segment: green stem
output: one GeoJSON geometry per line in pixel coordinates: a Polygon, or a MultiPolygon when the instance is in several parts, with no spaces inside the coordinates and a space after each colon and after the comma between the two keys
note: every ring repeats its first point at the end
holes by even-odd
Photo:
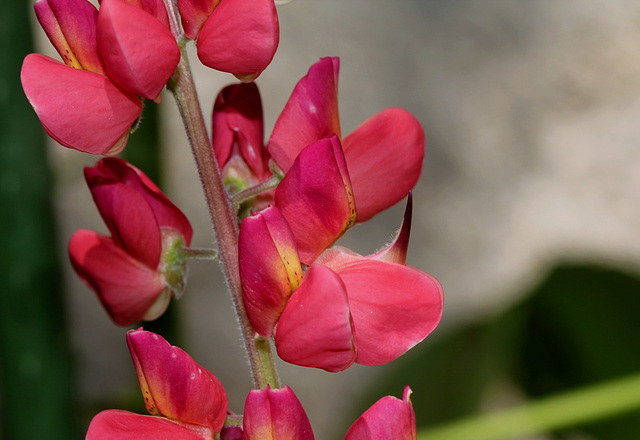
{"type": "Polygon", "coordinates": [[[265,388],[269,385],[277,388],[277,383],[271,383],[270,378],[274,377],[275,363],[265,364],[263,355],[254,338],[255,333],[248,320],[242,299],[242,292],[239,271],[237,240],[238,234],[238,225],[234,207],[225,189],[217,161],[209,140],[189,64],[184,44],[179,44],[182,54],[180,63],[167,86],[174,96],[182,118],[196,164],[210,214],[217,243],[219,260],[232,298],[251,368],[254,386],[258,388],[265,388]]]}
{"type": "Polygon", "coordinates": [[[494,440],[515,438],[519,436],[543,433],[558,429],[571,427],[583,423],[592,422],[640,408],[640,373],[620,379],[613,380],[546,398],[518,407],[418,431],[418,440],[494,440]]]}
{"type": "Polygon", "coordinates": [[[276,187],[281,182],[282,178],[274,174],[271,178],[257,185],[238,192],[231,196],[232,202],[237,206],[243,202],[263,192],[276,187]]]}
{"type": "Polygon", "coordinates": [[[197,260],[214,260],[219,261],[219,259],[217,251],[212,249],[183,248],[179,251],[186,259],[197,260]]]}
{"type": "Polygon", "coordinates": [[[224,426],[227,427],[242,427],[243,425],[243,415],[232,414],[228,414],[225,420],[224,426]]]}

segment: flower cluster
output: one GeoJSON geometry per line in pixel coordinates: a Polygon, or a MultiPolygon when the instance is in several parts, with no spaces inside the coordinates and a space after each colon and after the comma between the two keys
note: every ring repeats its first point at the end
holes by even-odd
{"type": "MultiPolygon", "coordinates": [[[[273,342],[280,358],[292,364],[338,372],[357,364],[375,366],[393,361],[428,336],[439,323],[443,308],[443,290],[436,277],[406,264],[412,213],[412,191],[421,174],[426,136],[416,118],[403,109],[391,108],[375,114],[346,136],[342,136],[338,107],[339,58],[321,58],[298,82],[265,143],[261,97],[254,81],[273,59],[279,37],[275,0],[102,0],[98,9],[86,0],[39,0],[34,7],[39,21],[65,63],[34,53],[25,58],[21,74],[24,90],[48,134],[64,146],[92,154],[115,155],[123,149],[142,112],[144,99],[159,102],[165,84],[174,93],[187,129],[220,246],[216,251],[190,249],[193,230],[187,218],[141,170],[121,159],[110,156],[83,170],[86,182],[110,235],[82,229],[72,235],[68,251],[75,272],[94,292],[112,320],[123,327],[159,317],[185,289],[188,259],[218,257],[228,282],[251,363],[255,389],[247,395],[242,415],[229,412],[226,391],[215,376],[160,336],[137,328],[126,335],[149,416],[114,410],[103,411],[92,420],[86,439],[314,439],[311,424],[293,390],[279,383],[270,350],[273,342]],[[407,198],[403,221],[393,241],[369,256],[335,244],[347,230],[407,198]],[[214,101],[210,142],[199,109],[183,46],[190,40],[196,42],[198,59],[206,66],[232,74],[241,81],[224,88],[214,101]]],[[[386,396],[373,405],[348,430],[345,440],[416,439],[416,425],[408,385],[401,399],[386,396]]]]}

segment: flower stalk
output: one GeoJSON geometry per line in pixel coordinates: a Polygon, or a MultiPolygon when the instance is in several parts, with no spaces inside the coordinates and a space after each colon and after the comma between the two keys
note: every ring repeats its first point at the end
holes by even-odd
{"type": "Polygon", "coordinates": [[[237,246],[238,228],[234,206],[225,189],[216,158],[210,143],[185,48],[181,46],[181,60],[167,86],[174,96],[183,122],[196,164],[208,207],[218,247],[218,255],[240,326],[252,373],[254,386],[258,388],[277,387],[277,383],[272,383],[276,375],[272,356],[264,354],[271,351],[269,344],[257,344],[254,336],[254,332],[247,318],[242,299],[242,288],[239,275],[238,250],[237,246]]]}

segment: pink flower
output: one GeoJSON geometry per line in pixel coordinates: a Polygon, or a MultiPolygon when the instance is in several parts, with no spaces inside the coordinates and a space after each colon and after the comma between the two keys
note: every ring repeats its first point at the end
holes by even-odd
{"type": "Polygon", "coordinates": [[[401,440],[416,440],[417,436],[415,414],[410,401],[411,389],[407,386],[404,390],[402,400],[391,396],[387,396],[380,399],[352,424],[345,437],[345,440],[384,440],[388,439],[401,440]]]}
{"type": "Polygon", "coordinates": [[[301,404],[291,389],[286,386],[280,389],[273,389],[251,390],[245,402],[243,424],[244,440],[313,440],[314,438],[310,423],[301,404]]]}
{"type": "Polygon", "coordinates": [[[69,252],[72,264],[76,272],[95,292],[111,318],[117,325],[128,325],[143,319],[155,319],[164,312],[172,295],[181,293],[184,286],[185,267],[178,249],[191,243],[192,229],[186,217],[141,171],[121,159],[107,158],[100,160],[94,168],[85,167],[85,176],[95,202],[110,232],[110,237],[88,230],[80,230],[73,234],[69,244],[69,252]]]}
{"type": "MultiPolygon", "coordinates": [[[[408,111],[398,108],[389,108],[371,117],[350,134],[342,139],[342,146],[353,189],[355,202],[358,208],[357,221],[363,222],[401,200],[415,185],[421,173],[425,139],[420,123],[408,111]]],[[[268,148],[272,156],[283,171],[287,172],[300,152],[311,143],[332,134],[341,135],[337,99],[337,87],[339,64],[339,58],[323,58],[311,67],[308,74],[299,81],[276,123],[268,143],[268,148]]]]}
{"type": "Polygon", "coordinates": [[[279,24],[274,0],[179,0],[178,4],[185,33],[190,39],[197,39],[197,54],[203,64],[217,70],[232,73],[243,81],[252,81],[270,64],[279,43],[279,24]]]}
{"type": "Polygon", "coordinates": [[[174,70],[179,60],[179,49],[167,27],[166,10],[153,7],[152,0],[141,2],[138,8],[122,0],[103,0],[100,11],[86,0],[39,0],[34,7],[40,23],[65,64],[39,54],[30,54],[24,60],[21,73],[21,81],[26,95],[41,121],[46,132],[61,145],[88,153],[115,155],[125,147],[129,133],[142,111],[140,96],[150,99],[158,99],[160,91],[174,70]]]}
{"type": "Polygon", "coordinates": [[[303,269],[295,251],[294,239],[274,207],[243,220],[239,248],[243,297],[249,318],[258,333],[266,337],[274,335],[278,354],[284,361],[303,366],[320,368],[329,371],[342,371],[354,363],[366,365],[380,365],[393,361],[429,335],[440,321],[443,307],[443,294],[441,284],[431,275],[405,264],[410,228],[411,205],[409,201],[403,225],[395,241],[383,250],[368,256],[363,256],[342,247],[331,247],[318,256],[306,271],[301,281],[291,282],[291,274],[299,274],[303,269]]]}
{"type": "Polygon", "coordinates": [[[118,439],[123,440],[169,438],[180,440],[214,439],[214,434],[221,430],[226,417],[227,407],[227,397],[223,387],[213,374],[196,363],[189,355],[179,348],[172,346],[159,335],[139,329],[127,332],[127,341],[135,366],[146,407],[151,416],[146,416],[118,410],[106,410],[94,417],[87,432],[86,440],[118,439]]]}

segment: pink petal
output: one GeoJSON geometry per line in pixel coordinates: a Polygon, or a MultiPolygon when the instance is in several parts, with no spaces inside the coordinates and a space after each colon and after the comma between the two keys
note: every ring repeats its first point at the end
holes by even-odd
{"type": "Polygon", "coordinates": [[[303,274],[295,244],[295,240],[288,224],[277,208],[270,207],[255,215],[245,218],[241,224],[238,245],[241,278],[243,290],[243,300],[247,314],[252,326],[257,333],[265,337],[270,337],[290,295],[300,284],[303,274]]]}
{"type": "Polygon", "coordinates": [[[202,27],[207,19],[211,14],[220,1],[221,0],[178,0],[178,7],[185,35],[190,39],[196,39],[198,36],[202,27]]]}
{"type": "Polygon", "coordinates": [[[443,296],[441,284],[431,275],[409,266],[353,256],[349,257],[343,256],[339,263],[323,262],[336,271],[346,288],[355,331],[355,342],[358,352],[357,363],[365,365],[381,365],[392,361],[420,342],[435,329],[441,318],[443,306],[443,296]]]}
{"type": "Polygon", "coordinates": [[[320,368],[332,372],[341,371],[349,367],[356,359],[356,349],[353,338],[353,326],[345,286],[339,276],[327,267],[320,265],[312,265],[306,272],[303,282],[290,298],[281,316],[276,329],[275,342],[278,354],[284,361],[301,366],[320,368]]]}
{"type": "Polygon", "coordinates": [[[245,402],[243,424],[244,440],[313,440],[314,438],[311,426],[303,407],[291,389],[287,386],[280,389],[271,389],[251,390],[245,402]]]}
{"type": "Polygon", "coordinates": [[[312,143],[300,153],[292,166],[276,189],[275,203],[289,223],[295,236],[301,261],[308,265],[327,247],[337,240],[355,220],[356,212],[350,181],[340,143],[336,135],[312,143]]]}
{"type": "Polygon", "coordinates": [[[241,83],[225,87],[218,95],[213,109],[212,126],[212,144],[220,167],[224,166],[228,161],[235,146],[238,150],[235,154],[239,154],[259,180],[263,180],[269,173],[267,166],[268,155],[263,146],[263,116],[261,100],[259,91],[255,83],[241,83]]]}
{"type": "Polygon", "coordinates": [[[206,427],[174,422],[163,418],[136,414],[120,410],[105,410],[96,415],[91,422],[85,440],[209,440],[213,440],[213,433],[206,427]]]}
{"type": "Polygon", "coordinates": [[[280,167],[285,172],[292,166],[293,162],[300,152],[308,145],[331,134],[341,136],[339,118],[337,97],[339,58],[322,58],[310,68],[308,74],[299,81],[281,114],[277,120],[268,144],[269,152],[280,167]]]}
{"type": "Polygon", "coordinates": [[[156,99],[175,69],[180,59],[180,52],[176,42],[169,29],[155,17],[145,11],[122,0],[102,0],[97,26],[97,37],[98,47],[109,75],[114,81],[127,90],[148,99],[156,99]]]}
{"type": "Polygon", "coordinates": [[[402,400],[391,396],[386,396],[379,400],[352,424],[345,437],[345,440],[380,440],[384,439],[405,440],[416,440],[417,436],[415,414],[410,401],[409,397],[411,390],[406,386],[402,400]]]}
{"type": "Polygon", "coordinates": [[[358,206],[358,222],[363,222],[398,202],[414,187],[421,173],[424,154],[425,139],[423,130],[419,122],[408,111],[397,108],[389,108],[368,119],[343,140],[344,152],[352,182],[355,200],[358,206]]]}
{"type": "Polygon", "coordinates": [[[412,195],[410,191],[408,196],[407,203],[402,224],[401,227],[392,243],[374,254],[367,256],[371,258],[392,263],[405,264],[406,260],[410,235],[412,215],[412,195]]]}
{"type": "Polygon", "coordinates": [[[40,0],[35,3],[34,8],[37,18],[48,37],[66,64],[74,68],[88,70],[96,73],[105,74],[104,66],[98,53],[96,41],[96,28],[98,13],[97,9],[87,0],[40,0]]]}
{"type": "Polygon", "coordinates": [[[218,379],[210,372],[199,365],[183,350],[170,344],[159,335],[141,330],[132,330],[127,333],[127,341],[134,363],[147,410],[153,415],[161,415],[181,422],[209,427],[213,433],[220,431],[226,418],[227,408],[227,396],[218,379]]]}
{"type": "Polygon", "coordinates": [[[24,60],[21,73],[22,84],[26,95],[49,135],[64,146],[93,154],[115,153],[111,149],[126,135],[142,111],[142,104],[138,98],[124,92],[113,84],[107,77],[91,72],[72,68],[39,54],[29,54],[24,60]]]}
{"type": "Polygon", "coordinates": [[[99,185],[120,182],[134,189],[142,195],[151,207],[159,227],[164,228],[171,228],[181,233],[187,246],[189,246],[193,235],[193,231],[189,221],[181,210],[140,170],[122,159],[116,158],[106,158],[99,161],[93,168],[89,167],[85,168],[85,176],[90,188],[99,185]]]}
{"type": "Polygon", "coordinates": [[[162,251],[162,239],[161,232],[153,211],[151,207],[142,194],[134,189],[122,183],[116,182],[101,182],[97,184],[88,177],[89,187],[97,207],[115,242],[134,258],[145,264],[151,269],[157,269],[162,251]]]}
{"type": "Polygon", "coordinates": [[[72,265],[78,276],[94,290],[103,306],[113,321],[119,325],[128,325],[147,318],[147,314],[152,307],[159,308],[166,308],[169,297],[164,298],[165,282],[161,274],[136,260],[115,244],[112,239],[92,231],[86,230],[79,230],[74,233],[69,243],[69,253],[72,265]],[[160,300],[163,304],[155,304],[160,300]]]}
{"type": "Polygon", "coordinates": [[[125,0],[126,2],[139,8],[153,16],[165,26],[169,29],[170,27],[167,10],[163,0],[125,0]]]}
{"type": "Polygon", "coordinates": [[[278,46],[279,38],[279,25],[274,0],[223,0],[214,10],[202,27],[197,42],[197,54],[203,64],[214,69],[235,74],[250,80],[255,79],[270,63],[278,46]]]}

